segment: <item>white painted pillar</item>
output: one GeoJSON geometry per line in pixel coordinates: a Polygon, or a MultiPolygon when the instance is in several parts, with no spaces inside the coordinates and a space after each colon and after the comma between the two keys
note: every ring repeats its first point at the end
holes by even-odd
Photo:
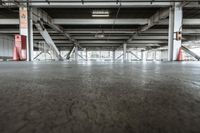
{"type": "MultiPolygon", "coordinates": [[[[183,15],[183,10],[181,6],[180,7],[181,3],[180,2],[176,2],[175,5],[174,16],[174,38],[176,38],[176,34],[175,32],[182,32],[183,15]]],[[[181,49],[182,42],[183,41],[174,39],[173,44],[174,44],[173,47],[173,59],[174,61],[177,60],[178,55],[179,51],[180,47],[181,49]]]]}
{"type": "Polygon", "coordinates": [[[115,62],[115,50],[113,50],[113,62],[115,62]]]}
{"type": "Polygon", "coordinates": [[[75,61],[78,61],[78,48],[79,47],[75,46],[75,61]]]}
{"type": "Polygon", "coordinates": [[[143,51],[142,54],[142,58],[143,56],[142,61],[145,62],[147,61],[147,59],[148,52],[147,51],[143,51]]]}
{"type": "Polygon", "coordinates": [[[169,27],[168,44],[168,61],[176,61],[178,56],[179,50],[181,46],[182,42],[181,40],[176,40],[176,32],[182,32],[182,28],[183,14],[183,10],[181,6],[180,7],[181,3],[179,2],[175,2],[173,7],[170,8],[169,17],[169,27]]]}
{"type": "Polygon", "coordinates": [[[142,62],[144,57],[143,54],[144,56],[144,51],[141,51],[141,60],[142,62]]]}
{"type": "Polygon", "coordinates": [[[84,48],[85,56],[87,62],[88,60],[87,48],[84,48]]]}
{"type": "Polygon", "coordinates": [[[33,31],[32,16],[32,11],[30,8],[28,11],[27,7],[20,7],[19,10],[19,16],[20,20],[19,18],[20,23],[19,28],[20,26],[20,35],[22,35],[26,36],[27,52],[27,61],[32,61],[33,59],[33,31]]]}
{"type": "Polygon", "coordinates": [[[174,30],[174,11],[173,7],[170,7],[169,12],[169,24],[168,39],[168,61],[172,61],[173,59],[173,47],[174,33],[173,34],[174,30]]]}
{"type": "Polygon", "coordinates": [[[33,61],[34,55],[34,51],[33,36],[33,26],[32,13],[32,9],[31,6],[28,10],[28,40],[29,44],[28,42],[29,46],[29,53],[28,51],[29,55],[29,61],[33,61]]]}
{"type": "Polygon", "coordinates": [[[157,52],[155,49],[154,54],[154,61],[158,60],[157,59],[156,60],[157,52]]]}
{"type": "Polygon", "coordinates": [[[123,45],[123,62],[126,62],[127,58],[127,55],[126,57],[127,53],[127,44],[125,42],[123,45]]]}

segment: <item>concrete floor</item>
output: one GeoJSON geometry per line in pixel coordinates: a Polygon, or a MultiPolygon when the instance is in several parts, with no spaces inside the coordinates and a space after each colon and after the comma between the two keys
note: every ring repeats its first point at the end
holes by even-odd
{"type": "Polygon", "coordinates": [[[145,63],[113,64],[109,63],[103,64],[71,64],[58,62],[50,63],[0,63],[0,133],[200,133],[200,63],[145,63]]]}

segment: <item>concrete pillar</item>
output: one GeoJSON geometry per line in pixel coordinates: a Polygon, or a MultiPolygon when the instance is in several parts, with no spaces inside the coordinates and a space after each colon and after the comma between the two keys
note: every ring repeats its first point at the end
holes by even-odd
{"type": "Polygon", "coordinates": [[[75,52],[75,61],[78,61],[78,47],[76,45],[75,49],[74,54],[75,52]]]}
{"type": "Polygon", "coordinates": [[[158,60],[157,59],[156,60],[157,52],[155,49],[154,54],[154,61],[158,60]]]}
{"type": "Polygon", "coordinates": [[[127,56],[126,60],[129,61],[129,52],[127,52],[126,56],[127,56]]]}
{"type": "Polygon", "coordinates": [[[141,51],[141,61],[143,61],[144,53],[144,51],[141,51]]]}
{"type": "Polygon", "coordinates": [[[176,37],[176,32],[181,32],[182,30],[183,13],[183,10],[181,6],[180,2],[175,2],[173,7],[170,8],[169,17],[169,28],[168,45],[168,61],[176,61],[178,56],[179,50],[181,46],[182,42],[181,40],[177,40],[175,39],[176,37]]]}
{"type": "Polygon", "coordinates": [[[20,35],[22,35],[26,36],[27,40],[26,39],[27,45],[27,61],[32,61],[33,59],[33,31],[32,16],[32,9],[30,8],[24,7],[20,7],[19,9],[20,27],[19,25],[20,29],[20,35]]]}
{"type": "Polygon", "coordinates": [[[148,53],[147,51],[142,51],[142,61],[147,61],[147,57],[148,53]]]}
{"type": "Polygon", "coordinates": [[[32,13],[32,9],[30,6],[28,9],[28,40],[29,44],[28,42],[29,46],[29,61],[33,61],[34,56],[34,52],[33,37],[33,26],[32,13]]]}
{"type": "Polygon", "coordinates": [[[123,45],[123,62],[126,62],[127,58],[127,55],[126,57],[127,53],[127,44],[125,42],[123,45]]]}
{"type": "Polygon", "coordinates": [[[115,50],[113,50],[113,62],[115,62],[115,50]]]}
{"type": "Polygon", "coordinates": [[[88,61],[88,59],[87,48],[84,48],[86,61],[88,61]]]}
{"type": "Polygon", "coordinates": [[[172,61],[173,59],[173,41],[174,37],[173,39],[174,35],[174,32],[173,34],[174,30],[174,11],[173,7],[170,7],[169,12],[169,24],[168,39],[168,61],[172,61]]]}
{"type": "Polygon", "coordinates": [[[100,51],[99,55],[100,53],[100,61],[102,61],[102,53],[100,49],[99,53],[100,51]]]}

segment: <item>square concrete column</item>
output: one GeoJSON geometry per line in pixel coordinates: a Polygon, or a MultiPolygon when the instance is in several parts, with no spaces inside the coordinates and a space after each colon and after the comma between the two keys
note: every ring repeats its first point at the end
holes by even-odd
{"type": "Polygon", "coordinates": [[[147,61],[148,56],[148,52],[146,51],[142,51],[141,55],[142,53],[142,61],[145,62],[147,61]]]}
{"type": "Polygon", "coordinates": [[[32,61],[33,59],[33,29],[32,14],[32,9],[29,7],[20,7],[19,10],[20,26],[19,24],[20,30],[20,35],[22,35],[26,36],[27,48],[27,61],[32,61]]]}
{"type": "Polygon", "coordinates": [[[88,61],[88,57],[87,48],[84,48],[85,55],[86,61],[88,61]]]}
{"type": "Polygon", "coordinates": [[[127,58],[127,55],[126,57],[127,53],[127,44],[125,42],[123,45],[123,62],[126,62],[127,58]]]}
{"type": "Polygon", "coordinates": [[[113,62],[115,62],[115,50],[112,51],[113,57],[113,62]]]}
{"type": "Polygon", "coordinates": [[[141,50],[141,61],[143,61],[143,56],[144,58],[143,54],[144,56],[144,52],[145,51],[141,50]]]}
{"type": "Polygon", "coordinates": [[[181,3],[179,2],[175,2],[173,8],[172,6],[169,10],[169,25],[168,42],[168,61],[176,61],[178,56],[179,50],[181,47],[182,41],[180,40],[176,40],[176,32],[182,32],[182,28],[183,14],[183,10],[181,6],[181,3]]]}
{"type": "Polygon", "coordinates": [[[78,61],[78,47],[76,45],[75,49],[74,54],[75,52],[75,61],[78,61]]]}
{"type": "Polygon", "coordinates": [[[157,58],[157,51],[155,49],[154,54],[154,60],[155,62],[157,60],[156,56],[157,58]]]}

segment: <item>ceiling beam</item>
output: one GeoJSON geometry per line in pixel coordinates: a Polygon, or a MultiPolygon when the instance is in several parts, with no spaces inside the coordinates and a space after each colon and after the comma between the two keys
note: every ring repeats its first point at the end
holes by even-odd
{"type": "Polygon", "coordinates": [[[89,19],[55,19],[52,21],[56,24],[65,25],[96,25],[100,24],[113,25],[114,22],[115,24],[116,25],[144,25],[148,23],[148,19],[136,19],[138,18],[134,19],[96,19],[93,18],[89,19]]]}
{"type": "Polygon", "coordinates": [[[145,31],[149,29],[158,23],[159,23],[160,20],[165,19],[169,16],[169,9],[163,9],[161,10],[160,10],[150,17],[148,21],[147,25],[139,27],[138,31],[129,38],[125,43],[130,43],[135,37],[140,36],[137,34],[141,34],[140,33],[145,31]]]}
{"type": "MultiPolygon", "coordinates": [[[[105,45],[99,44],[82,44],[82,46],[87,47],[119,47],[122,45],[120,44],[103,44],[105,45]]],[[[154,46],[162,46],[158,44],[128,44],[128,47],[139,47],[154,46]]],[[[61,42],[60,44],[56,44],[58,48],[59,47],[70,47],[74,45],[72,44],[67,44],[63,43],[63,45],[61,42]]]]}
{"type": "MultiPolygon", "coordinates": [[[[73,36],[73,38],[75,38],[77,40],[109,40],[107,39],[112,40],[122,40],[130,38],[127,36],[115,36],[111,35],[113,36],[107,36],[109,37],[105,36],[104,38],[97,38],[93,36],[73,36]]],[[[138,40],[166,40],[169,38],[166,36],[160,36],[154,35],[156,36],[150,35],[152,36],[138,36],[135,38],[133,39],[138,40]]],[[[54,35],[50,37],[54,40],[66,40],[66,38],[62,36],[61,36],[54,35]]],[[[41,40],[43,39],[40,35],[38,36],[34,36],[34,39],[37,40],[41,40]]]]}
{"type": "Polygon", "coordinates": [[[71,37],[72,36],[60,26],[56,24],[53,23],[53,19],[44,11],[36,8],[33,8],[33,19],[35,23],[38,23],[38,21],[48,25],[49,26],[56,31],[62,34],[68,39],[75,45],[80,47],[79,43],[78,42],[78,41],[71,37]]]}
{"type": "MultiPolygon", "coordinates": [[[[79,42],[81,45],[86,43],[89,44],[101,44],[99,43],[104,44],[108,44],[112,43],[117,44],[123,43],[123,41],[112,41],[114,40],[110,41],[112,40],[107,41],[106,39],[106,41],[104,40],[91,41],[87,40],[88,41],[79,41],[79,42]]],[[[133,40],[135,41],[131,41],[130,44],[156,44],[163,43],[167,43],[167,41],[163,40],[133,40]]],[[[63,44],[67,43],[66,44],[70,43],[71,45],[71,42],[66,40],[54,40],[54,41],[56,44],[61,43],[65,43],[63,44]]],[[[37,41],[41,41],[43,40],[39,40],[37,41]]]]}
{"type": "MultiPolygon", "coordinates": [[[[93,30],[91,29],[92,30],[87,29],[84,32],[81,28],[80,30],[78,29],[69,29],[68,33],[70,33],[72,37],[73,36],[79,36],[92,35],[98,32],[96,31],[100,29],[98,29],[93,30]]],[[[164,34],[168,34],[168,29],[150,29],[146,31],[144,31],[144,32],[140,34],[140,36],[145,35],[151,36],[155,36],[159,35],[159,36],[164,34]]],[[[133,30],[118,30],[120,31],[115,30],[111,31],[113,30],[108,30],[104,31],[105,36],[107,34],[111,34],[112,32],[112,36],[118,36],[129,35],[135,33],[135,30],[131,31],[133,30]]],[[[188,35],[192,34],[191,35],[195,34],[199,35],[200,33],[200,29],[198,28],[194,29],[183,29],[183,35],[188,35]]],[[[0,34],[17,34],[19,33],[19,29],[1,29],[0,32],[0,34]]],[[[52,35],[61,35],[59,36],[63,35],[58,33],[58,32],[51,30],[48,29],[48,32],[52,35]]],[[[40,33],[38,31],[34,31],[34,36],[35,36],[40,33]]]]}
{"type": "MultiPolygon", "coordinates": [[[[53,24],[58,25],[100,25],[98,24],[105,25],[112,25],[114,21],[114,19],[52,19],[53,24]]],[[[115,25],[147,25],[144,28],[152,27],[152,24],[149,24],[153,22],[154,21],[150,22],[149,23],[149,19],[116,19],[115,25]]],[[[0,18],[0,25],[19,25],[19,19],[10,19],[0,18]]],[[[183,25],[200,25],[200,20],[199,18],[193,19],[195,18],[185,19],[187,18],[183,19],[183,25]]],[[[168,19],[166,19],[159,22],[160,23],[154,22],[153,26],[154,25],[168,25],[168,19]]]]}

